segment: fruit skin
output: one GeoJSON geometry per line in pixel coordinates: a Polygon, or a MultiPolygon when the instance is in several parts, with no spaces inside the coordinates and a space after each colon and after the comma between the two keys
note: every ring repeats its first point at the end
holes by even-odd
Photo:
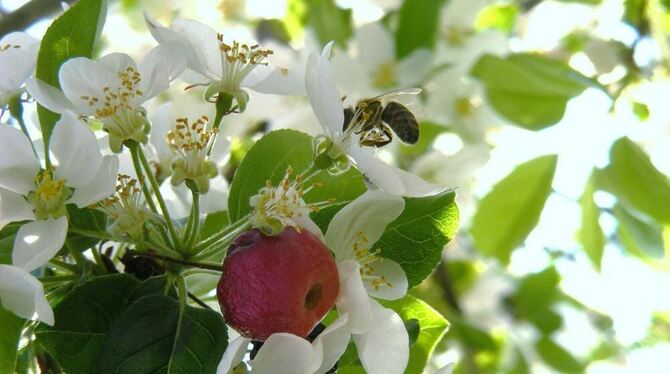
{"type": "Polygon", "coordinates": [[[253,229],[242,234],[231,244],[223,264],[223,273],[217,288],[217,295],[222,312],[227,323],[237,330],[240,334],[253,340],[264,341],[273,333],[286,332],[305,338],[333,306],[339,292],[339,276],[335,262],[330,252],[320,240],[306,230],[299,232],[289,227],[277,236],[266,236],[257,229],[253,229]]]}

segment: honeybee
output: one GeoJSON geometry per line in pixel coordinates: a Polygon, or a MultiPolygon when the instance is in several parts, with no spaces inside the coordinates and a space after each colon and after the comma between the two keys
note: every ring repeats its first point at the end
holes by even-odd
{"type": "Polygon", "coordinates": [[[351,125],[353,133],[359,136],[359,145],[381,147],[393,141],[393,132],[402,141],[409,144],[417,144],[419,137],[419,128],[417,120],[413,112],[400,102],[412,95],[416,95],[421,92],[420,88],[398,89],[369,99],[360,100],[353,108],[344,109],[344,116],[343,131],[346,131],[351,125]]]}

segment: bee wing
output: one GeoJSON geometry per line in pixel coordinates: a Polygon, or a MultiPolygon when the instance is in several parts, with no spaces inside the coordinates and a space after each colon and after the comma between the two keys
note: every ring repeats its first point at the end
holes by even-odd
{"type": "Polygon", "coordinates": [[[406,103],[402,103],[414,116],[418,122],[422,122],[430,118],[430,112],[427,108],[416,101],[406,103]]]}
{"type": "Polygon", "coordinates": [[[414,97],[423,91],[421,88],[402,88],[404,89],[399,89],[387,92],[377,96],[368,100],[392,101],[396,101],[400,102],[404,100],[408,100],[411,101],[413,97],[414,97]]]}

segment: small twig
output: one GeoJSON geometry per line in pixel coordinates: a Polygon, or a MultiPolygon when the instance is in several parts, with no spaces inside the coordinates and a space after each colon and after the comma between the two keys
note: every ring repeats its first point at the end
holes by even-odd
{"type": "Polygon", "coordinates": [[[55,0],[32,0],[10,13],[4,13],[0,19],[0,38],[5,35],[11,32],[25,29],[41,19],[50,16],[55,13],[62,11],[61,2],[64,2],[68,4],[72,4],[77,0],[63,0],[59,1],[55,0]]]}
{"type": "Polygon", "coordinates": [[[188,292],[188,297],[196,303],[202,307],[206,309],[213,310],[211,307],[190,292],[188,292]]]}
{"type": "Polygon", "coordinates": [[[152,252],[141,252],[134,250],[127,250],[126,253],[132,256],[141,257],[147,257],[159,259],[163,261],[184,265],[193,267],[221,272],[222,270],[221,266],[217,265],[194,262],[162,255],[157,254],[152,252]]]}

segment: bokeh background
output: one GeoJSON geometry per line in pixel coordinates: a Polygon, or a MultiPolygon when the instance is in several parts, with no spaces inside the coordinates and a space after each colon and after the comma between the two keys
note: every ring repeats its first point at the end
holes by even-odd
{"type": "MultiPolygon", "coordinates": [[[[178,17],[194,18],[228,35],[255,39],[275,52],[269,62],[283,66],[301,65],[328,40],[337,41],[332,61],[341,93],[353,102],[399,88],[423,87],[416,103],[421,121],[420,144],[410,147],[395,142],[379,151],[384,159],[435,182],[456,188],[462,221],[458,236],[445,248],[443,262],[430,278],[410,293],[422,298],[449,319],[451,326],[427,369],[428,373],[454,361],[456,373],[670,373],[670,263],[666,254],[670,248],[670,53],[670,2],[663,0],[340,0],[120,0],[111,2],[99,55],[118,50],[140,58],[155,44],[144,24],[143,11],[165,24],[178,17]]],[[[229,176],[250,145],[265,132],[279,128],[294,128],[314,134],[320,129],[305,99],[253,94],[247,112],[230,118],[223,131],[234,140],[229,176]]],[[[0,36],[21,28],[39,39],[63,5],[55,0],[0,0],[0,36]]],[[[172,110],[200,115],[199,92],[178,85],[153,105],[175,100],[172,110]]]]}

